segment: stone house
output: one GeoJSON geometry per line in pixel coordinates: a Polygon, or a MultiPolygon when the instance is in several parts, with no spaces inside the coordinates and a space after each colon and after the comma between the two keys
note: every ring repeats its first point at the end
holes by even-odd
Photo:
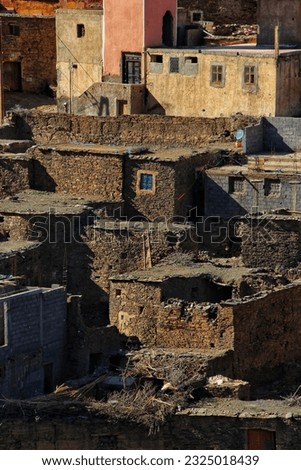
{"type": "Polygon", "coordinates": [[[2,25],[3,76],[4,86],[4,90],[39,93],[47,91],[49,87],[56,84],[56,48],[55,21],[53,17],[31,16],[23,16],[12,14],[1,13],[0,17],[2,25]]]}
{"type": "MultiPolygon", "coordinates": [[[[230,270],[220,270],[220,277],[215,278],[210,275],[213,266],[202,264],[189,267],[162,265],[149,270],[129,273],[111,278],[110,299],[110,322],[122,333],[137,338],[144,347],[197,349],[216,353],[230,351],[232,364],[232,378],[250,380],[253,384],[265,381],[264,370],[269,370],[269,378],[281,367],[291,361],[301,362],[300,350],[295,346],[299,343],[300,329],[299,312],[301,297],[301,288],[299,280],[271,291],[260,291],[248,296],[234,297],[235,284],[230,281],[231,275],[230,270]],[[224,276],[228,276],[227,283],[224,276]]],[[[244,277],[252,271],[236,268],[236,281],[245,287],[244,277]]]]}
{"type": "Polygon", "coordinates": [[[53,388],[63,379],[65,338],[66,304],[66,296],[64,287],[41,288],[37,287],[23,287],[15,285],[8,281],[2,281],[0,289],[0,391],[3,396],[14,398],[25,398],[40,394],[52,392],[53,388]]]}

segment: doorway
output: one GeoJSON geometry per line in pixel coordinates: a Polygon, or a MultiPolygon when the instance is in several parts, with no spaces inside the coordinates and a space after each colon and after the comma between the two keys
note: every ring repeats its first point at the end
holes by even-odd
{"type": "Polygon", "coordinates": [[[137,84],[141,83],[141,54],[134,54],[124,53],[122,57],[122,67],[123,83],[132,84],[137,84]]]}
{"type": "Polygon", "coordinates": [[[162,44],[168,47],[172,47],[173,45],[173,17],[170,11],[166,11],[166,12],[163,18],[162,31],[162,44]]]}
{"type": "Polygon", "coordinates": [[[53,363],[48,363],[43,366],[44,376],[44,381],[43,390],[45,394],[51,393],[53,390],[54,389],[53,384],[53,363]]]}
{"type": "Polygon", "coordinates": [[[276,449],[276,437],[274,431],[259,429],[249,429],[247,432],[247,450],[272,450],[276,449]]]}
{"type": "Polygon", "coordinates": [[[3,77],[4,89],[10,91],[22,91],[22,87],[21,66],[21,62],[4,62],[3,67],[3,77]]]}

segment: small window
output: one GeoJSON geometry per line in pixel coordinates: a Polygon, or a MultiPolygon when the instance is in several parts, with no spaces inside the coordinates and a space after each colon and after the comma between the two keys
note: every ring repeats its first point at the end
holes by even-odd
{"type": "Polygon", "coordinates": [[[242,193],[244,192],[244,188],[245,182],[244,178],[240,177],[229,177],[229,192],[230,194],[237,193],[242,193]]]}
{"type": "Polygon", "coordinates": [[[211,79],[211,85],[220,87],[224,85],[225,77],[225,69],[224,65],[218,64],[213,64],[215,65],[211,65],[211,76],[210,81],[211,79]]]}
{"type": "Polygon", "coordinates": [[[203,12],[201,11],[195,11],[191,12],[191,20],[193,23],[197,23],[201,21],[202,21],[203,17],[203,12]]]}
{"type": "Polygon", "coordinates": [[[152,191],[153,189],[153,176],[152,174],[142,173],[140,176],[140,190],[152,191]]]}
{"type": "Polygon", "coordinates": [[[270,196],[268,195],[275,196],[279,196],[281,191],[281,181],[278,179],[265,179],[264,182],[264,192],[265,196],[270,196]]]}
{"type": "Polygon", "coordinates": [[[116,289],[115,291],[115,295],[116,297],[120,297],[122,292],[121,289],[116,289]]]}
{"type": "Polygon", "coordinates": [[[185,57],[185,64],[197,64],[198,62],[198,58],[194,56],[190,57],[185,57]]]}
{"type": "Polygon", "coordinates": [[[244,69],[244,84],[247,85],[255,85],[256,83],[256,67],[254,66],[245,66],[244,69]]]}
{"type": "Polygon", "coordinates": [[[80,38],[85,36],[85,28],[84,24],[77,24],[77,37],[80,38]]]}
{"type": "Polygon", "coordinates": [[[151,57],[151,62],[154,63],[163,63],[163,56],[161,55],[156,54],[152,54],[151,57]]]}
{"type": "Polygon", "coordinates": [[[177,57],[170,57],[170,73],[179,73],[179,58],[177,57]]]}
{"type": "Polygon", "coordinates": [[[10,24],[8,25],[9,27],[9,35],[19,36],[20,34],[20,27],[18,25],[14,24],[10,24]]]}

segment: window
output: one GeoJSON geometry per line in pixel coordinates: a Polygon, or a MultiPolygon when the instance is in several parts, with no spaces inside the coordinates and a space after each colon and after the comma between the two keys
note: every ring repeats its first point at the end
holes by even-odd
{"type": "Polygon", "coordinates": [[[194,75],[198,73],[198,58],[195,56],[186,56],[184,59],[184,73],[187,75],[194,75]]]}
{"type": "Polygon", "coordinates": [[[197,64],[198,62],[198,58],[194,56],[190,57],[185,57],[185,64],[197,64]]]}
{"type": "Polygon", "coordinates": [[[244,191],[245,182],[244,178],[240,177],[229,177],[229,192],[230,194],[237,193],[243,193],[244,191]]]}
{"type": "Polygon", "coordinates": [[[115,291],[115,295],[116,297],[120,297],[122,292],[121,289],[116,289],[115,291]]]}
{"type": "Polygon", "coordinates": [[[281,181],[278,179],[265,179],[264,182],[264,192],[265,196],[270,196],[268,195],[275,196],[279,196],[281,191],[281,181]]]}
{"type": "Polygon", "coordinates": [[[177,57],[170,57],[170,73],[179,73],[179,58],[177,57]]]}
{"type": "Polygon", "coordinates": [[[148,195],[154,195],[156,191],[156,177],[157,173],[156,171],[152,171],[138,170],[137,173],[136,188],[136,192],[137,194],[148,195]]]}
{"type": "Polygon", "coordinates": [[[163,55],[153,54],[151,54],[150,59],[150,72],[153,73],[162,73],[163,71],[163,55]]]}
{"type": "Polygon", "coordinates": [[[85,36],[85,28],[84,24],[77,24],[77,37],[80,38],[85,36]]]}
{"type": "Polygon", "coordinates": [[[142,173],[140,176],[140,188],[141,190],[152,191],[153,189],[153,176],[152,174],[142,173]]]}
{"type": "Polygon", "coordinates": [[[256,67],[254,66],[249,66],[249,65],[244,67],[244,84],[247,85],[254,85],[256,82],[256,67]]]}
{"type": "Polygon", "coordinates": [[[216,86],[219,87],[224,86],[225,76],[225,69],[224,65],[218,64],[215,64],[211,65],[211,73],[210,82],[212,86],[216,86]]]}
{"type": "Polygon", "coordinates": [[[194,23],[198,23],[202,21],[203,17],[203,12],[201,11],[192,11],[191,14],[191,21],[194,23]]]}
{"type": "Polygon", "coordinates": [[[9,35],[19,36],[20,34],[20,27],[18,25],[14,24],[10,24],[8,25],[9,29],[9,35]]]}
{"type": "Polygon", "coordinates": [[[161,55],[155,54],[153,54],[149,57],[151,57],[151,62],[154,63],[163,63],[163,56],[161,55]]]}

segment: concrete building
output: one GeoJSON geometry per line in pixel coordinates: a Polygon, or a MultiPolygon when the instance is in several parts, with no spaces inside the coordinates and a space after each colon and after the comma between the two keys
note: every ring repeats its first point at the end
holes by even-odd
{"type": "Polygon", "coordinates": [[[23,287],[15,285],[8,281],[2,281],[0,287],[0,393],[7,398],[25,398],[45,393],[50,393],[63,377],[65,346],[66,296],[64,287],[41,288],[37,287],[23,287]]]}
{"type": "Polygon", "coordinates": [[[301,46],[301,40],[300,26],[301,16],[301,5],[299,0],[273,0],[272,2],[269,0],[257,0],[257,17],[259,29],[258,33],[258,45],[273,45],[275,42],[275,26],[279,25],[279,40],[281,45],[286,46],[301,46]]]}

